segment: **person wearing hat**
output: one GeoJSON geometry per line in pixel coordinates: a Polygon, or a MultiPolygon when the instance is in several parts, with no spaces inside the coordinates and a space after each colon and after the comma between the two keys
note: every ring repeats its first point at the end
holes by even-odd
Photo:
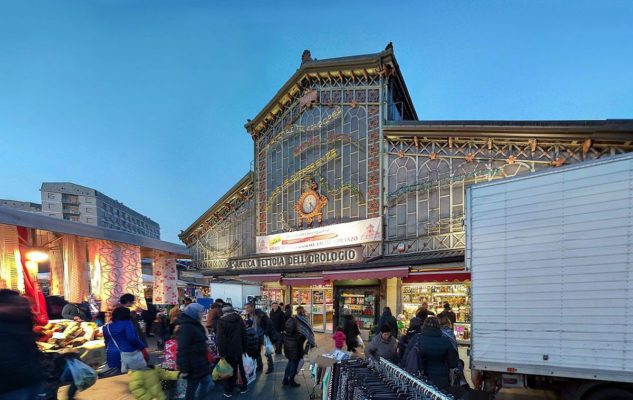
{"type": "Polygon", "coordinates": [[[194,400],[196,397],[196,391],[202,397],[208,393],[212,387],[212,383],[210,375],[211,371],[210,361],[208,355],[207,339],[204,327],[201,325],[201,319],[204,312],[204,306],[197,303],[192,303],[187,305],[178,320],[178,328],[176,332],[177,338],[177,355],[176,360],[178,368],[181,373],[181,377],[187,380],[186,396],[186,400],[194,400]]]}
{"type": "Polygon", "coordinates": [[[360,330],[356,321],[354,317],[351,313],[351,310],[347,308],[343,310],[343,318],[342,329],[345,336],[345,340],[347,347],[347,351],[356,352],[357,347],[359,346],[358,337],[360,334],[360,330]]]}

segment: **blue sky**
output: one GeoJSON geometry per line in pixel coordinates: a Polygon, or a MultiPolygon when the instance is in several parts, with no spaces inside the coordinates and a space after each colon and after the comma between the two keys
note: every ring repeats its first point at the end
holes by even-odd
{"type": "Polygon", "coordinates": [[[309,48],[317,59],[378,52],[391,40],[420,119],[584,119],[633,118],[633,1],[530,0],[374,1],[324,1],[307,3],[292,1],[85,0],[18,1],[0,0],[0,198],[38,201],[41,181],[69,181],[96,188],[161,223],[161,239],[176,242],[179,234],[249,170],[253,143],[243,127],[247,118],[253,118],[298,67],[302,51],[309,48]]]}

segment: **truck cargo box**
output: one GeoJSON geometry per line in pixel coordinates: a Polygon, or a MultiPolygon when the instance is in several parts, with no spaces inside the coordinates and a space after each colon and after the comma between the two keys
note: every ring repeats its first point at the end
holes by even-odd
{"type": "Polygon", "coordinates": [[[472,334],[471,367],[480,370],[611,381],[633,382],[633,155],[624,155],[593,162],[582,163],[514,178],[475,185],[468,189],[466,209],[466,266],[472,271],[472,334]]]}

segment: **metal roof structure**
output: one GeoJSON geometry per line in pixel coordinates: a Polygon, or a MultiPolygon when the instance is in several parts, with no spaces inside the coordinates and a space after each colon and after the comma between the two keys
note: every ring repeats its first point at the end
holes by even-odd
{"type": "Polygon", "coordinates": [[[60,234],[65,234],[136,245],[144,249],[157,250],[173,254],[179,258],[190,258],[190,251],[185,246],[160,240],[116,230],[60,219],[51,217],[36,213],[22,211],[0,206],[0,224],[4,224],[48,231],[60,234]]]}

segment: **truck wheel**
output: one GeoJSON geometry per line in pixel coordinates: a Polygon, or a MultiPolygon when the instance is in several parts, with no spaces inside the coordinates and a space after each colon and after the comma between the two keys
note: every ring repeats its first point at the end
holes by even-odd
{"type": "Polygon", "coordinates": [[[590,393],[587,395],[583,396],[583,400],[633,400],[633,393],[623,389],[617,388],[606,388],[602,389],[599,389],[590,393]]]}

